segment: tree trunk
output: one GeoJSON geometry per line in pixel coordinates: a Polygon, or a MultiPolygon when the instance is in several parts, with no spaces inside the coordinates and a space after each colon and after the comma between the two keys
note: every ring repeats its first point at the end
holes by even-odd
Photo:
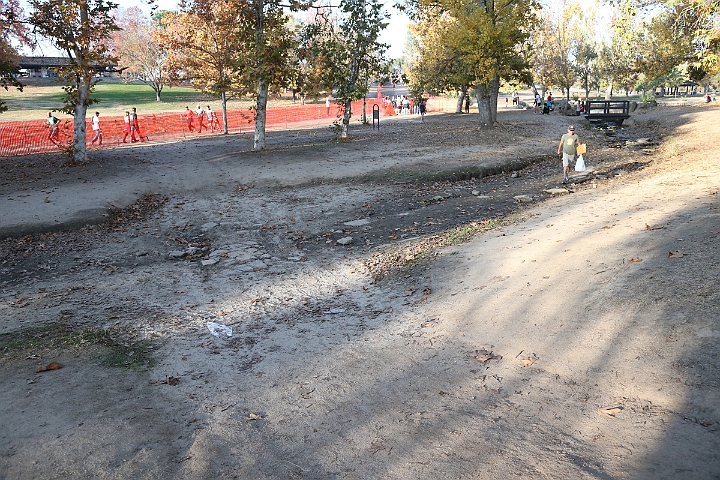
{"type": "Polygon", "coordinates": [[[461,91],[458,97],[455,114],[456,113],[462,113],[462,107],[465,97],[467,93],[463,91],[461,91]]]}
{"type": "Polygon", "coordinates": [[[478,103],[479,124],[481,128],[485,128],[494,127],[497,123],[497,106],[500,83],[499,75],[495,75],[488,84],[481,85],[477,85],[476,90],[476,95],[478,103]]]}
{"type": "Polygon", "coordinates": [[[490,89],[489,85],[476,85],[476,97],[478,105],[479,125],[482,128],[487,128],[492,125],[490,113],[491,106],[490,99],[490,89]]]}
{"type": "Polygon", "coordinates": [[[157,102],[161,102],[161,95],[162,87],[160,86],[158,86],[154,88],[156,95],[156,100],[157,102]]]}
{"type": "Polygon", "coordinates": [[[221,105],[223,120],[223,133],[227,135],[229,133],[228,129],[227,112],[227,99],[226,92],[222,90],[221,95],[221,105]]]}
{"type": "Polygon", "coordinates": [[[341,138],[349,138],[349,126],[352,113],[352,102],[348,99],[345,103],[343,117],[341,127],[341,138]]]}
{"type": "Polygon", "coordinates": [[[265,148],[265,137],[266,115],[266,111],[268,95],[268,82],[265,80],[261,80],[259,84],[256,104],[255,123],[255,130],[253,150],[257,151],[265,148]]]}
{"type": "Polygon", "coordinates": [[[89,95],[90,91],[89,80],[85,79],[78,79],[78,94],[74,108],[74,121],[73,144],[72,157],[74,162],[81,163],[87,161],[86,140],[86,119],[87,107],[89,103],[89,95]]]}

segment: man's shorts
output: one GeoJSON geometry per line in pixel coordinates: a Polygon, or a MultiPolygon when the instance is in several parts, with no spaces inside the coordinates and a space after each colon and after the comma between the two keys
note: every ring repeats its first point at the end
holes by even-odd
{"type": "Polygon", "coordinates": [[[571,154],[566,154],[568,153],[563,152],[563,167],[568,167],[575,159],[575,155],[571,154]]]}

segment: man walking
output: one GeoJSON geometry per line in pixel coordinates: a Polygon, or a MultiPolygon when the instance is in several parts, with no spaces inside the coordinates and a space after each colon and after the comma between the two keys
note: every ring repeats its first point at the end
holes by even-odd
{"type": "Polygon", "coordinates": [[[211,130],[211,132],[215,132],[215,128],[219,128],[219,122],[217,116],[210,106],[211,105],[207,105],[207,109],[206,112],[210,126],[211,130]]]}
{"type": "Polygon", "coordinates": [[[194,132],[195,128],[194,127],[194,121],[195,115],[189,108],[189,106],[186,106],[185,116],[186,116],[187,125],[188,129],[190,132],[194,132]]]}
{"type": "Polygon", "coordinates": [[[49,134],[48,138],[54,142],[58,141],[59,133],[59,119],[52,114],[52,112],[49,112],[47,122],[49,129],[49,134]]]}
{"type": "Polygon", "coordinates": [[[199,104],[196,106],[196,110],[195,112],[197,117],[198,123],[198,133],[201,133],[202,131],[204,125],[207,131],[208,125],[204,124],[204,119],[205,113],[201,106],[199,104]]]}
{"type": "Polygon", "coordinates": [[[92,145],[97,141],[99,141],[99,146],[102,146],[102,133],[100,127],[99,112],[95,112],[95,115],[91,119],[91,125],[95,135],[91,142],[92,145]]]}
{"type": "Polygon", "coordinates": [[[568,128],[568,132],[562,136],[557,151],[558,155],[562,154],[562,160],[564,175],[563,184],[567,184],[569,174],[570,166],[569,168],[570,163],[574,161],[576,156],[576,150],[579,138],[575,133],[575,127],[571,124],[568,128]]]}
{"type": "Polygon", "coordinates": [[[132,110],[129,115],[129,122],[131,143],[135,143],[136,141],[141,140],[141,137],[136,140],[136,135],[139,135],[138,128],[136,108],[132,108],[132,110]]]}

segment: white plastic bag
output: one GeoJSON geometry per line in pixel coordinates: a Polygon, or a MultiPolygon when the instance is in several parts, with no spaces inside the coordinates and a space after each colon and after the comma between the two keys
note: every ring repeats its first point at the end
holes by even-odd
{"type": "Polygon", "coordinates": [[[232,328],[224,325],[213,322],[207,322],[207,326],[212,335],[218,337],[221,333],[226,335],[231,338],[232,334],[232,328]]]}
{"type": "Polygon", "coordinates": [[[575,171],[580,172],[582,172],[586,170],[584,159],[582,154],[578,156],[575,167],[575,171]]]}

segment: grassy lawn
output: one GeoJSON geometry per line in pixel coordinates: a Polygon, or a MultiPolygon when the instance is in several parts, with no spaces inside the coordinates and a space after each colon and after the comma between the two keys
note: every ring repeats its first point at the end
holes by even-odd
{"type": "MultiPolygon", "coordinates": [[[[184,111],[186,105],[194,110],[197,104],[205,105],[211,105],[213,109],[219,112],[221,108],[219,99],[205,95],[189,87],[165,87],[161,94],[162,102],[157,102],[154,90],[149,86],[139,83],[125,84],[115,79],[104,78],[97,85],[93,97],[100,101],[88,107],[88,118],[95,111],[100,111],[103,116],[123,115],[126,110],[136,106],[139,114],[151,112],[184,111]]],[[[48,111],[56,110],[62,107],[65,93],[60,85],[49,79],[25,78],[20,80],[26,85],[21,93],[14,89],[0,91],[0,98],[6,103],[8,110],[0,115],[0,122],[22,120],[45,119],[48,111]]],[[[228,109],[246,107],[253,105],[252,99],[246,98],[228,100],[228,109]]],[[[268,106],[276,106],[292,104],[291,96],[271,99],[268,106]]],[[[56,114],[59,118],[65,116],[56,114]]]]}

